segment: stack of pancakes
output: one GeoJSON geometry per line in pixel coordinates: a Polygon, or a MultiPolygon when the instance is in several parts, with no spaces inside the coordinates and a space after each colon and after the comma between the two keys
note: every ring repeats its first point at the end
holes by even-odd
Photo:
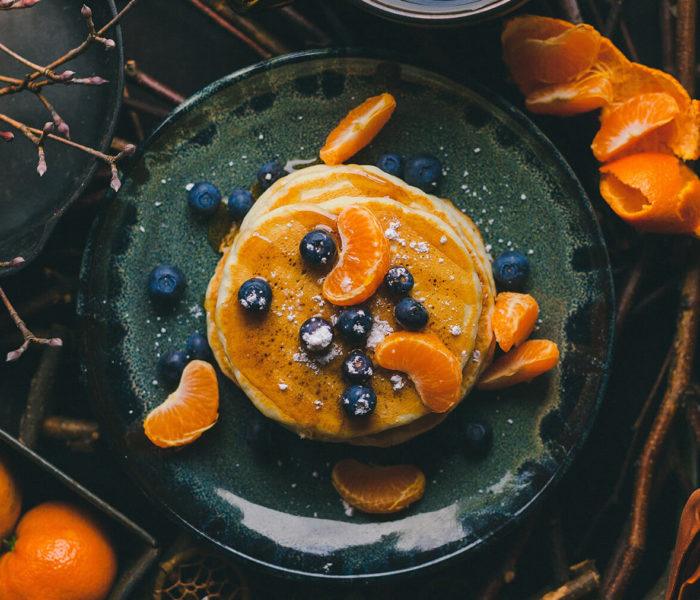
{"type": "Polygon", "coordinates": [[[208,286],[205,304],[210,345],[222,371],[236,383],[262,413],[307,438],[379,446],[398,444],[436,425],[446,416],[427,409],[408,376],[377,367],[369,383],[377,395],[377,407],[371,415],[359,418],[348,417],[338,401],[347,384],[341,373],[342,360],[351,350],[362,349],[372,358],[374,346],[388,334],[401,329],[393,315],[396,300],[382,286],[364,305],[373,315],[373,326],[366,343],[349,344],[337,333],[330,351],[318,357],[307,352],[299,345],[299,328],[305,320],[316,315],[334,323],[341,309],[322,298],[322,283],[333,264],[320,270],[307,265],[300,256],[299,245],[305,234],[317,228],[330,232],[342,253],[336,222],[338,214],[351,203],[366,207],[375,215],[390,242],[391,264],[407,266],[416,281],[410,295],[424,304],[431,316],[424,331],[436,334],[463,366],[462,397],[467,394],[493,356],[494,345],[491,323],[495,291],[490,265],[480,234],[472,222],[448,201],[428,194],[374,167],[353,165],[319,165],[299,170],[279,180],[261,195],[233,235],[208,286]],[[272,303],[265,313],[250,313],[240,306],[237,295],[241,284],[252,277],[263,277],[272,287],[272,303]]]}

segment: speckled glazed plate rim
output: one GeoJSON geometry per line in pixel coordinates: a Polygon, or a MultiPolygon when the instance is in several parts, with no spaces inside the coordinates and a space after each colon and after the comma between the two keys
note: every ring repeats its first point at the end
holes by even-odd
{"type": "MultiPolygon", "coordinates": [[[[28,246],[28,252],[19,252],[25,262],[19,265],[0,268],[0,278],[7,276],[19,271],[27,266],[41,253],[56,225],[65,212],[80,196],[88,186],[99,165],[98,160],[94,159],[83,171],[78,179],[78,183],[71,194],[57,202],[57,206],[49,218],[31,228],[32,241],[24,243],[28,246]]],[[[110,109],[111,113],[108,123],[97,149],[102,152],[107,152],[117,126],[121,108],[124,83],[124,67],[117,69],[115,83],[110,83],[114,90],[114,94],[110,109]]],[[[110,51],[116,53],[120,65],[124,65],[124,51],[121,27],[118,23],[114,28],[113,38],[117,46],[110,51]]],[[[107,0],[107,7],[114,17],[118,14],[114,0],[107,0]]]]}
{"type": "MultiPolygon", "coordinates": [[[[374,573],[332,574],[291,568],[263,560],[225,544],[209,535],[180,515],[174,507],[163,498],[151,499],[164,509],[170,518],[218,549],[268,573],[299,579],[333,582],[365,583],[414,574],[424,573],[496,542],[518,525],[526,514],[538,506],[564,475],[587,438],[601,403],[608,380],[608,369],[602,369],[595,399],[591,404],[583,430],[547,481],[528,501],[510,515],[507,520],[485,535],[453,551],[418,564],[374,573]]],[[[135,160],[169,127],[181,117],[196,108],[200,103],[224,88],[232,86],[261,73],[294,63],[332,58],[365,59],[398,62],[413,67],[413,61],[393,54],[361,49],[336,48],[304,51],[270,59],[242,69],[220,79],[199,91],[173,111],[149,137],[137,153],[135,160]]],[[[605,269],[601,270],[604,281],[603,292],[610,307],[614,306],[612,276],[603,237],[586,193],[571,168],[551,142],[526,116],[502,98],[475,82],[462,84],[445,77],[439,77],[457,87],[471,90],[515,120],[549,153],[549,157],[562,171],[578,194],[577,200],[590,223],[605,256],[605,269]]],[[[106,211],[103,210],[95,221],[83,259],[81,274],[81,294],[86,294],[88,286],[91,245],[97,241],[96,233],[101,227],[106,211]]],[[[608,338],[604,351],[606,366],[611,362],[614,334],[614,312],[611,308],[607,316],[608,338]]],[[[81,356],[85,385],[91,387],[85,354],[87,349],[84,323],[79,319],[81,330],[81,356]]],[[[130,475],[148,498],[150,485],[139,474],[128,468],[128,456],[118,452],[130,475]]],[[[109,443],[116,449],[116,442],[110,439],[109,443]]],[[[79,299],[79,306],[85,301],[79,299]]]]}

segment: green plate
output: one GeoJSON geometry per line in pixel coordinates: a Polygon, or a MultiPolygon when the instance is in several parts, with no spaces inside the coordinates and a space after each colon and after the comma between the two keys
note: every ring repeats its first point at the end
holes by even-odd
{"type": "Polygon", "coordinates": [[[131,169],[120,193],[106,206],[95,224],[85,256],[80,301],[85,372],[107,437],[147,495],[177,521],[229,553],[285,574],[314,578],[371,579],[418,570],[470,552],[496,539],[536,505],[561,477],[588,433],[603,389],[610,360],[613,296],[606,250],[590,206],[575,176],[546,138],[520,112],[483,90],[476,91],[410,65],[335,51],[289,55],[231,74],[194,96],[161,125],[131,169]],[[220,375],[221,403],[219,424],[182,450],[159,451],[142,434],[142,420],[167,394],[155,372],[160,353],[183,348],[190,333],[206,329],[201,300],[219,257],[209,241],[210,224],[193,217],[186,204],[187,184],[208,179],[224,192],[251,185],[262,162],[314,160],[328,133],[349,109],[384,90],[393,93],[399,103],[393,117],[373,143],[354,158],[370,165],[385,151],[435,153],[446,171],[440,190],[479,225],[492,256],[514,248],[530,256],[532,271],[528,287],[541,306],[541,321],[534,336],[554,340],[562,351],[559,365],[545,376],[499,393],[474,393],[438,428],[396,448],[372,449],[305,441],[275,426],[269,453],[256,452],[245,440],[246,426],[258,411],[230,381],[220,375]],[[405,511],[388,517],[349,514],[330,483],[331,467],[343,456],[381,463],[406,462],[420,466],[428,477],[425,497],[405,511]],[[185,297],[172,312],[156,313],[148,298],[146,278],[153,265],[169,262],[178,264],[188,279],[185,297]],[[494,429],[494,446],[485,459],[467,458],[458,438],[466,420],[487,420],[494,429]]]}

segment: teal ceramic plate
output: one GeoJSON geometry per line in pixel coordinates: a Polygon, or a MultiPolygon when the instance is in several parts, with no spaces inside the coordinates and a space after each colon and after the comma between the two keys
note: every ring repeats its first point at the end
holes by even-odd
{"type": "Polygon", "coordinates": [[[83,328],[84,367],[105,432],[146,494],[179,522],[227,552],[285,574],[317,578],[366,579],[404,573],[440,563],[490,543],[526,514],[563,474],[587,434],[602,393],[610,357],[612,290],[606,251],[589,203],[572,172],[549,142],[525,117],[501,100],[420,69],[388,60],[324,51],[282,57],[233,74],[206,88],[178,109],[151,138],[118,194],[105,208],[95,226],[85,255],[79,311],[83,328]],[[445,171],[441,192],[477,222],[493,255],[514,248],[530,256],[532,272],[528,289],[539,301],[542,319],[535,336],[556,340],[562,353],[559,367],[534,381],[497,394],[474,393],[438,428],[394,449],[374,449],[310,442],[274,427],[269,452],[255,451],[245,440],[246,426],[258,413],[232,382],[220,375],[221,405],[219,423],[196,442],[178,451],[161,451],[150,444],[141,432],[144,415],[167,397],[155,371],[158,358],[165,351],[183,348],[190,333],[206,330],[201,300],[219,257],[208,239],[208,224],[189,214],[185,188],[194,181],[209,180],[225,192],[252,183],[262,162],[314,160],[328,133],[346,112],[365,98],[387,90],[393,93],[399,102],[393,117],[374,142],[355,157],[359,163],[373,163],[384,151],[431,151],[440,157],[445,171]],[[420,465],[428,479],[424,498],[404,512],[386,518],[349,513],[330,484],[331,465],[344,456],[381,463],[406,462],[420,465]],[[157,313],[148,300],[146,278],[153,265],[166,262],[178,264],[189,282],[184,299],[171,313],[157,313]],[[494,449],[482,460],[468,459],[459,442],[460,429],[467,420],[486,420],[494,427],[494,449]]]}

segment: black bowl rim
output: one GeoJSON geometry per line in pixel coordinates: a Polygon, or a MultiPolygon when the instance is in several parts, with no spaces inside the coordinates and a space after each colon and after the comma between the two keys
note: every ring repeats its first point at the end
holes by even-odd
{"type": "MultiPolygon", "coordinates": [[[[80,182],[71,195],[62,201],[49,218],[32,229],[31,233],[34,237],[29,252],[21,254],[24,260],[23,264],[0,268],[0,278],[14,274],[29,265],[42,251],[56,225],[65,212],[83,193],[91,181],[98,167],[98,162],[96,158],[84,173],[80,182]]],[[[111,116],[107,127],[97,149],[103,153],[107,151],[117,126],[121,109],[124,86],[124,51],[121,25],[117,23],[112,37],[117,45],[111,51],[117,53],[119,67],[117,74],[115,94],[111,107],[111,116]]],[[[115,0],[107,0],[107,5],[113,17],[117,15],[115,0]]]]}
{"type": "Polygon", "coordinates": [[[446,27],[481,23],[504,15],[525,4],[529,0],[492,0],[489,4],[476,9],[462,6],[460,2],[450,3],[458,5],[451,8],[436,11],[434,4],[424,5],[402,0],[351,0],[354,4],[375,14],[393,21],[417,26],[436,27],[446,27]]]}

